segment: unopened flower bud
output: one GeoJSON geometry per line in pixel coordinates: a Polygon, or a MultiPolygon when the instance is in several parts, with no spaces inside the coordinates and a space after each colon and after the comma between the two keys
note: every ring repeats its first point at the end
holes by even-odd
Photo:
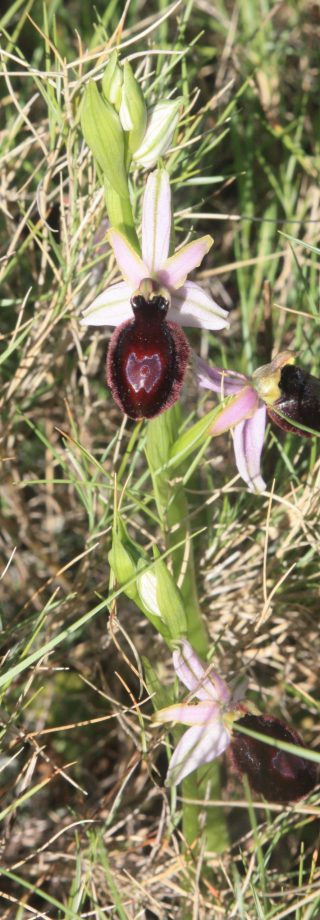
{"type": "Polygon", "coordinates": [[[167,151],[171,144],[173,136],[179,120],[179,113],[181,106],[181,98],[158,103],[150,113],[145,134],[141,143],[134,153],[134,160],[140,165],[148,169],[154,167],[161,156],[167,151]]]}
{"type": "Polygon", "coordinates": [[[122,96],[123,74],[122,69],[118,62],[117,50],[114,50],[111,55],[102,79],[102,91],[105,99],[114,106],[118,113],[120,109],[122,96]]]}
{"type": "Polygon", "coordinates": [[[124,130],[129,132],[129,151],[132,155],[141,143],[145,135],[147,120],[147,110],[143,94],[140,85],[135,77],[129,62],[125,61],[123,68],[123,80],[121,104],[119,113],[122,126],[124,130]]]}
{"type": "Polygon", "coordinates": [[[158,600],[157,593],[157,579],[154,571],[151,570],[140,573],[142,574],[137,578],[137,586],[140,599],[144,606],[146,608],[155,616],[161,617],[161,611],[158,600]]]}
{"type": "Polygon", "coordinates": [[[100,169],[113,189],[122,197],[128,197],[128,188],[124,160],[124,135],[119,116],[111,104],[103,99],[99,92],[95,83],[91,81],[85,89],[81,110],[81,124],[84,137],[100,169]]]}

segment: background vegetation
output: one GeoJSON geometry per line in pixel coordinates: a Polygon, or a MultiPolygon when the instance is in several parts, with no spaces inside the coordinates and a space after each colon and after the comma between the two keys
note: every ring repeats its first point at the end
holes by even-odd
{"type": "MultiPolygon", "coordinates": [[[[1,504],[2,595],[1,742],[2,800],[1,918],[48,918],[227,918],[316,920],[320,915],[319,872],[317,861],[319,798],[284,809],[251,801],[226,759],[223,768],[223,796],[219,804],[227,816],[230,841],[222,854],[182,851],[179,796],[170,798],[162,786],[167,766],[163,734],[149,726],[151,706],[141,685],[141,655],[157,664],[162,685],[172,682],[171,658],[162,641],[130,600],[113,592],[108,565],[115,502],[119,504],[130,535],[150,552],[154,544],[163,550],[144,450],[145,426],[134,440],[134,423],[124,422],[104,385],[105,350],[111,330],[81,329],[78,318],[98,290],[117,277],[114,261],[105,241],[106,212],[93,164],[79,129],[79,101],[88,72],[102,73],[111,47],[117,46],[141,77],[149,102],[176,90],[184,96],[185,116],[167,161],[173,184],[177,241],[182,242],[189,233],[212,232],[216,245],[198,275],[219,302],[231,310],[231,329],[220,335],[191,331],[192,347],[215,363],[247,372],[270,359],[271,353],[289,347],[299,351],[299,364],[319,374],[319,80],[320,7],[309,0],[273,3],[269,0],[195,0],[188,2],[130,0],[122,10],[117,2],[14,1],[1,6],[1,351],[2,471],[1,504]]],[[[320,472],[316,438],[306,442],[269,427],[264,457],[265,496],[250,495],[236,475],[230,436],[212,442],[200,462],[186,476],[201,609],[211,636],[217,667],[225,677],[247,675],[250,697],[265,711],[287,718],[314,750],[319,742],[318,704],[319,514],[320,472]]],[[[214,396],[198,392],[191,368],[181,404],[184,426],[215,404],[214,396]]],[[[137,218],[143,182],[139,179],[135,203],[137,218]]]]}

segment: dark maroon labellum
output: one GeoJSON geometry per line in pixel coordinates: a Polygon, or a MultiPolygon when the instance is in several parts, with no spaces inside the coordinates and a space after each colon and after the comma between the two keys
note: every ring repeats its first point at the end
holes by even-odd
{"type": "Polygon", "coordinates": [[[290,364],[282,366],[279,385],[281,395],[272,406],[268,407],[268,415],[276,425],[285,431],[290,431],[303,437],[312,437],[311,433],[305,431],[293,423],[297,422],[320,433],[320,381],[305,370],[290,364]],[[286,419],[280,416],[277,409],[287,417],[286,419]]]}
{"type": "MultiPolygon", "coordinates": [[[[242,774],[247,774],[250,784],[255,791],[261,794],[269,801],[284,803],[296,800],[312,791],[316,783],[316,768],[314,763],[298,755],[294,755],[245,735],[234,732],[230,747],[232,760],[237,770],[242,774]]],[[[278,719],[272,716],[259,716],[248,714],[238,720],[236,724],[248,729],[287,743],[295,744],[304,747],[303,742],[298,733],[278,719]]]]}
{"type": "Polygon", "coordinates": [[[189,348],[185,335],[175,323],[165,321],[169,303],[165,296],[157,290],[154,282],[145,279],[141,284],[141,288],[131,299],[134,318],[119,325],[112,336],[107,354],[107,382],[111,389],[113,397],[124,413],[133,419],[152,418],[171,406],[179,396],[185,373],[189,352],[189,348]]]}

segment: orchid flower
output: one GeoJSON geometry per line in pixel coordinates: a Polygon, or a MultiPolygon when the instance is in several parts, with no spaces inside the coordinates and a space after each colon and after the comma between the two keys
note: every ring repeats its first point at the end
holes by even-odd
{"type": "Polygon", "coordinates": [[[171,226],[171,199],[169,175],[165,169],[157,169],[149,175],[144,194],[142,216],[142,259],[136,252],[121,232],[112,228],[108,235],[117,262],[124,280],[107,288],[97,296],[85,313],[82,324],[95,326],[104,325],[116,326],[125,320],[132,319],[131,297],[144,279],[153,279],[161,288],[165,288],[171,302],[167,318],[181,326],[194,326],[206,329],[218,330],[227,327],[227,312],[216,304],[211,297],[197,284],[191,281],[186,281],[187,275],[200,264],[212,245],[213,241],[211,236],[207,235],[187,244],[176,251],[174,255],[169,257],[171,226]]]}
{"type": "Polygon", "coordinates": [[[233,397],[217,416],[210,431],[213,436],[218,436],[231,428],[233,438],[236,464],[240,475],[252,491],[260,492],[267,488],[260,472],[260,462],[268,414],[277,425],[285,430],[290,430],[301,435],[305,433],[295,425],[284,420],[281,413],[299,422],[296,399],[292,395],[293,380],[303,373],[300,368],[291,368],[295,358],[291,351],[281,353],[269,364],[258,368],[251,378],[236,372],[219,368],[210,368],[203,359],[197,358],[197,373],[199,386],[210,389],[224,397],[233,397]]]}
{"type": "Polygon", "coordinates": [[[168,408],[177,400],[184,380],[189,352],[188,342],[180,327],[184,325],[210,329],[222,329],[227,325],[226,314],[198,284],[186,280],[188,272],[198,266],[212,245],[212,238],[207,235],[182,247],[173,256],[169,256],[171,225],[171,201],[169,175],[165,169],[157,169],[148,177],[143,202],[142,225],[142,258],[118,229],[110,229],[108,236],[124,280],[109,287],[95,299],[82,321],[86,325],[113,325],[118,326],[111,338],[107,361],[107,382],[118,405],[131,419],[151,418],[168,408]]]}
{"type": "Polygon", "coordinates": [[[154,714],[153,721],[158,723],[169,722],[190,726],[178,743],[171,758],[166,781],[166,785],[176,785],[197,768],[211,762],[230,746],[231,762],[240,775],[246,774],[252,789],[271,801],[287,803],[298,799],[312,791],[317,781],[317,773],[315,765],[312,761],[302,756],[301,751],[305,746],[301,737],[291,726],[272,715],[260,715],[253,703],[242,703],[244,683],[233,691],[213,669],[211,665],[205,666],[187,640],[182,640],[179,649],[173,652],[173,662],[176,675],[198,702],[194,704],[188,701],[174,704],[154,714]],[[299,748],[299,754],[280,747],[283,742],[299,748]]]}
{"type": "Polygon", "coordinates": [[[152,720],[156,722],[173,722],[191,726],[181,738],[172,756],[166,781],[168,785],[177,784],[190,773],[199,767],[212,761],[226,750],[231,740],[231,728],[234,714],[231,710],[238,705],[238,692],[233,693],[226,683],[213,669],[211,665],[207,666],[202,662],[187,640],[183,640],[179,649],[173,652],[173,663],[176,674],[179,679],[199,702],[194,704],[188,701],[174,704],[155,713],[152,720]]]}

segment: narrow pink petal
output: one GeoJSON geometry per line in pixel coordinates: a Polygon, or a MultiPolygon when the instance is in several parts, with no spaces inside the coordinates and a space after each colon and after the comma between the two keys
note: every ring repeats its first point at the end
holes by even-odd
{"type": "Polygon", "coordinates": [[[220,704],[226,704],[231,698],[231,692],[227,683],[210,667],[207,671],[206,681],[203,684],[204,689],[212,699],[216,698],[220,704]]]}
{"type": "Polygon", "coordinates": [[[133,318],[133,314],[130,302],[130,298],[132,294],[132,288],[125,282],[120,282],[111,286],[97,296],[85,313],[84,317],[81,319],[80,324],[85,326],[92,325],[96,326],[105,325],[116,326],[124,321],[128,319],[133,318]]]}
{"type": "Polygon", "coordinates": [[[229,324],[227,320],[228,312],[220,307],[202,287],[194,282],[187,281],[183,286],[171,293],[171,308],[168,314],[168,318],[180,325],[185,326],[216,330],[226,328],[229,324]]]}
{"type": "Polygon", "coordinates": [[[231,695],[228,687],[224,680],[218,676],[210,665],[206,667],[195,652],[190,644],[187,640],[183,640],[179,649],[173,652],[173,662],[176,673],[179,679],[198,699],[203,701],[224,702],[229,701],[231,695]]]}
{"type": "Polygon", "coordinates": [[[176,722],[187,725],[206,725],[210,722],[214,722],[219,718],[220,712],[220,707],[218,703],[208,701],[206,702],[200,702],[196,705],[185,703],[179,703],[168,707],[155,713],[153,717],[153,721],[158,722],[176,722]]]}
{"type": "Polygon", "coordinates": [[[238,394],[231,398],[229,402],[219,413],[216,418],[210,431],[210,435],[217,436],[228,430],[242,421],[250,417],[257,410],[259,403],[259,399],[254,388],[248,385],[242,388],[238,394]]]}
{"type": "Polygon", "coordinates": [[[222,723],[218,721],[214,724],[210,724],[210,728],[206,728],[199,726],[195,726],[189,729],[180,740],[172,756],[170,763],[166,781],[167,785],[180,783],[182,779],[199,767],[214,760],[218,756],[226,749],[230,741],[230,735],[222,723]]]}
{"type": "Polygon", "coordinates": [[[169,174],[165,169],[158,169],[149,174],[143,200],[142,225],[142,253],[143,259],[149,270],[149,274],[154,275],[168,257],[170,241],[171,217],[171,196],[169,174]]]}
{"type": "Polygon", "coordinates": [[[227,370],[217,367],[212,367],[200,357],[196,357],[196,371],[198,382],[200,387],[207,388],[219,394],[222,399],[228,396],[236,394],[246,385],[247,379],[244,375],[234,371],[227,370]]]}
{"type": "Polygon", "coordinates": [[[108,237],[114,252],[115,257],[123,277],[131,286],[134,291],[143,279],[149,277],[149,272],[147,267],[140,257],[126,239],[121,232],[115,229],[111,229],[108,233],[108,237]]]}
{"type": "Polygon", "coordinates": [[[178,288],[183,285],[189,273],[195,268],[200,265],[203,259],[213,244],[213,239],[209,234],[184,246],[164,262],[158,274],[159,281],[170,288],[178,288]]]}
{"type": "Polygon", "coordinates": [[[251,490],[259,492],[264,491],[267,486],[261,476],[260,469],[260,461],[264,440],[266,421],[266,407],[262,404],[256,411],[252,418],[241,422],[234,430],[233,434],[235,455],[237,467],[242,478],[248,485],[251,490]]]}

